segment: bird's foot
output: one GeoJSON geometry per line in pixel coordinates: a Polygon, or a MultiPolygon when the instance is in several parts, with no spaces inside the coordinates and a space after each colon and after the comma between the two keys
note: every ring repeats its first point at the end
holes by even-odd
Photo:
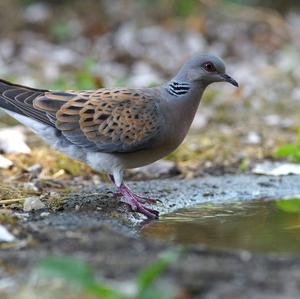
{"type": "MultiPolygon", "coordinates": [[[[149,198],[145,196],[141,196],[135,193],[128,189],[128,186],[127,188],[132,195],[136,198],[138,198],[138,201],[143,204],[154,204],[158,202],[161,202],[161,200],[152,198],[149,198]]],[[[119,190],[116,192],[114,192],[114,195],[118,197],[119,197],[123,196],[123,192],[122,194],[119,190]]]]}
{"type": "MultiPolygon", "coordinates": [[[[158,201],[161,202],[161,201],[157,199],[151,198],[144,196],[139,195],[135,193],[130,190],[129,190],[135,197],[139,199],[139,202],[145,204],[145,203],[150,204],[154,204],[158,202],[158,201]]],[[[128,187],[127,188],[128,190],[128,187]]]]}
{"type": "Polygon", "coordinates": [[[140,196],[134,193],[127,187],[123,184],[118,188],[117,194],[121,194],[121,198],[120,201],[125,203],[129,205],[133,211],[139,212],[140,213],[146,216],[147,218],[152,219],[158,219],[159,213],[159,212],[153,209],[148,208],[143,205],[146,203],[154,203],[157,201],[154,199],[140,196]]]}

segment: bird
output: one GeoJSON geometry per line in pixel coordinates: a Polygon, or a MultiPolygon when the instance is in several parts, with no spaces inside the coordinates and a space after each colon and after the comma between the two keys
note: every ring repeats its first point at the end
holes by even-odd
{"type": "Polygon", "coordinates": [[[134,193],[124,182],[123,177],[124,170],[144,166],[160,159],[172,152],[180,145],[187,134],[197,110],[203,93],[207,86],[215,82],[227,82],[238,87],[238,83],[225,72],[225,64],[220,57],[210,54],[195,54],[184,63],[173,78],[159,86],[143,88],[103,88],[95,90],[79,90],[53,91],[45,89],[39,89],[13,83],[0,79],[0,107],[11,116],[29,128],[53,148],[76,160],[86,163],[96,171],[107,173],[111,181],[115,184],[120,201],[129,205],[132,211],[142,214],[149,219],[155,219],[159,218],[159,211],[149,208],[149,204],[154,204],[157,200],[134,193]]]}

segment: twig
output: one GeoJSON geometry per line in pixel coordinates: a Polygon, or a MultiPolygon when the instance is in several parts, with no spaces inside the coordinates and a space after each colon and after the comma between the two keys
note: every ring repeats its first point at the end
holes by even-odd
{"type": "Polygon", "coordinates": [[[16,203],[24,201],[24,199],[22,198],[18,198],[20,199],[14,199],[0,200],[0,205],[2,205],[16,203]]]}

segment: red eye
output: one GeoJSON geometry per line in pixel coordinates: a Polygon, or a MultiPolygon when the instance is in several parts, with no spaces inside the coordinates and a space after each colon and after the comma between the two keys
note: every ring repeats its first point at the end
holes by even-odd
{"type": "Polygon", "coordinates": [[[211,72],[215,72],[216,70],[216,69],[213,63],[209,62],[207,62],[203,64],[203,67],[206,71],[211,72]]]}

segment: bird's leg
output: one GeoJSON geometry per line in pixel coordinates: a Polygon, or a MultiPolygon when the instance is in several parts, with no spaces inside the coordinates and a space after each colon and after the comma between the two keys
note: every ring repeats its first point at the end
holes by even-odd
{"type": "MultiPolygon", "coordinates": [[[[143,205],[146,203],[152,203],[157,202],[153,199],[149,198],[140,196],[134,193],[122,182],[120,186],[117,186],[117,195],[121,196],[121,197],[120,201],[125,203],[129,205],[133,211],[135,211],[144,214],[147,218],[154,219],[158,218],[159,213],[155,210],[148,208],[143,205]]],[[[115,183],[114,177],[111,175],[109,176],[112,182],[115,183]]]]}
{"type": "Polygon", "coordinates": [[[117,187],[117,191],[113,193],[114,195],[119,197],[123,195],[119,192],[119,187],[116,185],[115,180],[113,176],[114,175],[109,174],[108,176],[111,182],[117,187]]]}
{"type": "MultiPolygon", "coordinates": [[[[122,188],[126,188],[128,192],[134,196],[134,197],[138,198],[139,202],[145,204],[143,203],[154,204],[158,202],[162,202],[158,199],[150,198],[145,196],[141,196],[141,195],[135,193],[127,187],[123,182],[119,188],[118,186],[117,188],[119,189],[115,192],[116,197],[117,196],[122,196],[122,194],[119,190],[121,186],[122,188]]],[[[115,181],[113,175],[109,175],[109,177],[112,183],[114,183],[116,186],[115,181]]]]}

